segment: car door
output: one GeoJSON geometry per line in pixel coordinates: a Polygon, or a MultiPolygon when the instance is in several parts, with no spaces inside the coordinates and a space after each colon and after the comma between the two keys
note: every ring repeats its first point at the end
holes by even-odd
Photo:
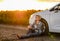
{"type": "Polygon", "coordinates": [[[50,19],[51,31],[52,32],[59,32],[60,34],[60,11],[56,12],[55,14],[55,11],[52,15],[51,13],[50,19]]]}

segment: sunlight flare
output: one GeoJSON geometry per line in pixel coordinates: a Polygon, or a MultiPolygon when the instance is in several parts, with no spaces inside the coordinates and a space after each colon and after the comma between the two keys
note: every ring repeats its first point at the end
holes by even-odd
{"type": "Polygon", "coordinates": [[[33,9],[39,10],[37,9],[39,9],[43,10],[47,8],[50,8],[58,3],[59,2],[51,2],[53,3],[45,2],[38,2],[35,0],[4,0],[4,1],[0,3],[0,10],[25,10],[30,9],[28,10],[33,9]]]}

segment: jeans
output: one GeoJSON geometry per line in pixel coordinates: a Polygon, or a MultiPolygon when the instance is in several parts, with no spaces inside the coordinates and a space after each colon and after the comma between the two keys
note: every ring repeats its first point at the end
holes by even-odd
{"type": "Polygon", "coordinates": [[[20,38],[22,39],[32,37],[38,36],[42,34],[43,33],[35,32],[35,30],[29,30],[26,35],[21,36],[20,38]]]}

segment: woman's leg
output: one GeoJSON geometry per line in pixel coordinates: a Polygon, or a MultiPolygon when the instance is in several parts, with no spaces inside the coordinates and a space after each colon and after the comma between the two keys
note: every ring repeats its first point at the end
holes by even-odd
{"type": "Polygon", "coordinates": [[[35,31],[31,29],[29,29],[26,35],[22,35],[22,36],[17,35],[18,38],[21,39],[30,37],[32,34],[33,33],[35,33],[35,31]]]}
{"type": "MultiPolygon", "coordinates": [[[[31,37],[36,36],[38,36],[42,33],[38,33],[34,31],[36,30],[30,29],[29,29],[26,35],[22,35],[21,38],[18,34],[17,37],[20,39],[22,39],[31,37]]],[[[30,26],[28,27],[30,28],[30,26]]]]}
{"type": "Polygon", "coordinates": [[[38,33],[34,32],[36,33],[31,33],[24,35],[20,36],[22,37],[18,36],[19,39],[24,39],[32,37],[38,36],[42,33],[38,33]]]}

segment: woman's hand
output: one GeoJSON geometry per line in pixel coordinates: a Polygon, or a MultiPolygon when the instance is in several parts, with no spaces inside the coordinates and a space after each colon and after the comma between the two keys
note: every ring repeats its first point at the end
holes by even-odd
{"type": "Polygon", "coordinates": [[[29,24],[28,29],[32,29],[32,28],[29,24]]]}

